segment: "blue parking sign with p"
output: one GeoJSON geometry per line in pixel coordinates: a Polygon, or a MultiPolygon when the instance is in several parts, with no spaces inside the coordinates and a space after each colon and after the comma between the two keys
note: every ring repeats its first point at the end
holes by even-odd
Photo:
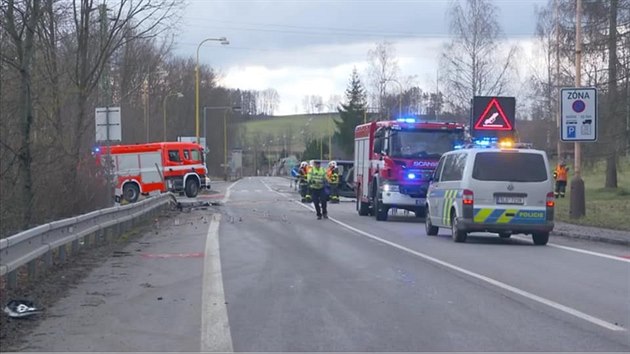
{"type": "Polygon", "coordinates": [[[574,126],[567,126],[567,138],[576,138],[576,127],[574,126]]]}

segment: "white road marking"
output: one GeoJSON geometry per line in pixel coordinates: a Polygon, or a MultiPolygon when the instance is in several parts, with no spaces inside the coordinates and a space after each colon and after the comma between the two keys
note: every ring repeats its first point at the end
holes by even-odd
{"type": "Polygon", "coordinates": [[[273,189],[263,180],[261,180],[261,182],[268,190],[286,198],[291,199],[292,197],[293,196],[289,193],[285,193],[279,192],[273,189]]]}
{"type": "Polygon", "coordinates": [[[221,201],[222,204],[228,203],[232,188],[241,180],[239,180],[233,183],[229,186],[227,188],[223,198],[221,201]]]}
{"type": "MultiPolygon", "coordinates": [[[[560,245],[558,244],[548,243],[547,246],[561,249],[590,255],[604,258],[612,260],[621,262],[630,263],[630,259],[626,259],[619,256],[615,256],[607,254],[591,251],[586,250],[572,247],[560,245]]],[[[529,238],[525,236],[516,235],[512,237],[524,240],[528,240],[529,238]]]]}
{"type": "Polygon", "coordinates": [[[260,182],[261,180],[261,182],[269,191],[274,192],[280,194],[280,193],[272,189],[265,181],[261,179],[260,182]]]}
{"type": "MultiPolygon", "coordinates": [[[[503,289],[553,308],[612,331],[625,331],[625,329],[616,325],[572,308],[515,287],[491,278],[462,268],[452,264],[411,249],[368,233],[331,217],[328,218],[339,225],[355,232],[361,235],[419,257],[467,275],[495,286],[499,288],[503,289]]],[[[300,203],[295,203],[310,210],[314,210],[314,208],[300,203]]]]}
{"type": "Polygon", "coordinates": [[[230,330],[222,278],[219,244],[219,227],[221,218],[221,214],[216,214],[210,224],[207,235],[205,250],[202,296],[201,339],[200,352],[233,352],[233,347],[230,330]]]}
{"type": "MultiPolygon", "coordinates": [[[[406,252],[464,274],[503,289],[563,312],[612,331],[626,331],[626,329],[573,308],[561,304],[507,284],[494,279],[465,269],[414,250],[363,231],[329,216],[330,220],[339,225],[366,237],[406,252]]],[[[314,207],[297,202],[294,203],[314,212],[314,207]]],[[[269,190],[283,196],[283,194],[271,189],[267,184],[263,182],[269,190]]],[[[565,246],[555,245],[559,248],[565,248],[565,246]]],[[[596,254],[602,256],[614,257],[602,254],[596,254]]],[[[582,251],[584,250],[573,249],[572,250],[582,251]]],[[[568,246],[567,249],[572,249],[568,246]]]]}

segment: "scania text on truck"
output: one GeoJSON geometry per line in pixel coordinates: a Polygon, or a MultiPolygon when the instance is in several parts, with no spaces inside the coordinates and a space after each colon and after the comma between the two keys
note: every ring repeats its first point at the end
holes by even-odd
{"type": "Polygon", "coordinates": [[[176,142],[153,143],[126,145],[102,146],[95,148],[95,155],[97,162],[105,166],[109,149],[111,160],[112,177],[115,184],[115,192],[117,200],[123,199],[128,202],[135,202],[141,194],[146,195],[152,192],[184,192],[187,197],[196,197],[201,188],[210,188],[210,181],[207,175],[207,169],[204,162],[204,156],[202,147],[196,143],[176,142]]]}
{"type": "Polygon", "coordinates": [[[355,128],[355,164],[354,177],[357,200],[357,210],[360,215],[374,215],[377,220],[386,221],[390,209],[394,208],[412,211],[419,217],[424,217],[427,191],[431,177],[442,154],[463,143],[465,139],[464,125],[456,123],[436,122],[419,122],[409,117],[392,121],[379,121],[360,125],[355,128]]]}

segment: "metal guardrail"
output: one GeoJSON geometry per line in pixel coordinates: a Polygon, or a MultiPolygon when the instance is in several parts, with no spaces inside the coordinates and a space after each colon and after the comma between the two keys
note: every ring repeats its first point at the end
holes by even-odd
{"type": "Polygon", "coordinates": [[[28,265],[29,276],[35,272],[36,266],[35,262],[42,257],[46,265],[50,266],[53,262],[53,251],[63,262],[67,256],[69,244],[73,254],[77,252],[82,244],[88,243],[91,235],[94,243],[98,243],[99,240],[110,240],[127,229],[131,228],[136,220],[143,216],[149,215],[158,208],[174,200],[174,196],[170,193],[165,193],[136,203],[99,210],[78,216],[57,221],[35,227],[4,239],[0,239],[0,276],[7,277],[9,287],[15,286],[17,281],[17,271],[20,267],[28,265]]]}

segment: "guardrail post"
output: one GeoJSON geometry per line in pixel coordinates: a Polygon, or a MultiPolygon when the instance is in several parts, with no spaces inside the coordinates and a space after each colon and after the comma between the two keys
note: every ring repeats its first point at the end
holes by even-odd
{"type": "Polygon", "coordinates": [[[98,238],[98,233],[96,232],[94,232],[87,235],[87,238],[91,240],[90,246],[93,248],[97,247],[99,245],[98,238]]]}
{"type": "Polygon", "coordinates": [[[15,289],[17,286],[17,270],[10,271],[12,272],[7,273],[7,287],[10,289],[15,289]]]}
{"type": "Polygon", "coordinates": [[[63,245],[58,248],[58,253],[59,261],[63,263],[64,262],[66,261],[67,256],[67,252],[66,245],[63,245]]]}
{"type": "Polygon", "coordinates": [[[33,261],[28,262],[27,267],[28,279],[31,280],[35,279],[35,278],[37,274],[37,260],[33,260],[33,261]]]}
{"type": "Polygon", "coordinates": [[[72,255],[76,255],[79,251],[79,239],[76,239],[72,241],[71,250],[72,255]]]}
{"type": "Polygon", "coordinates": [[[53,264],[53,252],[54,251],[50,250],[49,251],[45,253],[44,258],[45,265],[47,268],[52,266],[53,264]]]}
{"type": "Polygon", "coordinates": [[[101,245],[104,245],[108,243],[106,239],[102,229],[100,229],[96,231],[95,234],[98,239],[98,243],[101,245]]]}

